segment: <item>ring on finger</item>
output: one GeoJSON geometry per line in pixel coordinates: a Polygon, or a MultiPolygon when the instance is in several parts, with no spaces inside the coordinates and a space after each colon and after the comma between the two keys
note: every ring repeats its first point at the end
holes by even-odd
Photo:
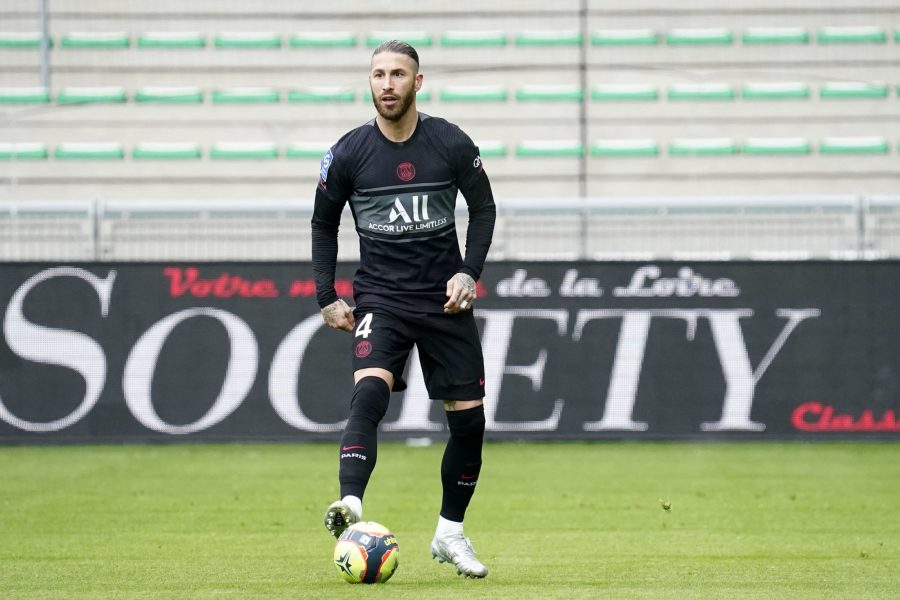
{"type": "Polygon", "coordinates": [[[469,304],[469,302],[468,301],[464,299],[459,304],[459,306],[463,309],[467,308],[469,304]]]}

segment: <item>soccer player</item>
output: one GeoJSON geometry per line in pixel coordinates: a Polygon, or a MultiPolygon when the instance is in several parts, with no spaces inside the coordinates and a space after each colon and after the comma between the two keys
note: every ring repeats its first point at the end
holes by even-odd
{"type": "Polygon", "coordinates": [[[372,54],[369,77],[376,117],[340,138],[322,159],[312,222],[312,256],[318,300],[324,320],[331,328],[352,332],[352,356],[355,386],[350,403],[350,415],[341,439],[339,458],[340,498],[325,511],[325,526],[335,537],[362,517],[362,499],[377,459],[377,428],[387,411],[390,393],[407,388],[402,376],[411,349],[417,347],[429,397],[443,401],[450,435],[441,464],[442,502],[431,550],[434,559],[454,564],[462,575],[486,577],[488,569],[480,562],[463,530],[463,519],[481,471],[484,430],[484,360],[473,311],[476,288],[492,238],[496,212],[491,187],[475,144],[461,129],[447,121],[418,112],[415,97],[423,82],[416,49],[396,39],[379,45],[372,54]],[[353,281],[355,310],[337,296],[334,285],[338,229],[344,205],[349,202],[360,243],[360,264],[353,281]],[[455,224],[455,208],[458,190],[465,197],[469,215],[464,257],[460,251],[455,224]]]}

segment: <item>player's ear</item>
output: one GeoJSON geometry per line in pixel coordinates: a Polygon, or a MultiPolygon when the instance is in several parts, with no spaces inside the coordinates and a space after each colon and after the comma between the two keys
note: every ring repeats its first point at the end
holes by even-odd
{"type": "Polygon", "coordinates": [[[417,73],[416,77],[415,78],[415,91],[418,92],[421,88],[423,81],[424,77],[422,73],[417,73]]]}

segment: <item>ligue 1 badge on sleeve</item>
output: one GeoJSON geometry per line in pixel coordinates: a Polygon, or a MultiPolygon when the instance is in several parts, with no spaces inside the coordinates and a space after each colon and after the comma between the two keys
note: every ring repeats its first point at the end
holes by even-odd
{"type": "Polygon", "coordinates": [[[320,169],[320,178],[323,183],[327,181],[328,172],[333,160],[333,154],[331,149],[329,149],[322,159],[320,169]]]}

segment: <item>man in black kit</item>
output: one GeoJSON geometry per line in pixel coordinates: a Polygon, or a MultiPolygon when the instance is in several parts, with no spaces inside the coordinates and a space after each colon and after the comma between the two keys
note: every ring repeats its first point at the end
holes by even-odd
{"type": "Polygon", "coordinates": [[[312,220],[312,254],[318,301],[325,322],[332,328],[352,332],[354,384],[349,417],[341,439],[339,467],[340,497],[325,512],[325,527],[336,537],[362,517],[362,497],[377,460],[377,428],[387,410],[391,392],[405,389],[402,373],[413,345],[417,346],[428,395],[444,402],[450,435],[440,468],[443,495],[436,532],[431,545],[433,558],[456,565],[458,572],[469,577],[486,577],[488,570],[478,559],[463,531],[463,519],[481,470],[484,429],[484,365],[479,335],[472,310],[476,299],[476,288],[492,239],[496,212],[489,180],[483,169],[477,146],[455,124],[417,112],[416,94],[423,82],[416,49],[396,39],[374,49],[369,77],[376,118],[344,135],[323,157],[312,220]],[[338,229],[344,204],[349,202],[360,241],[361,262],[354,279],[355,310],[337,296],[334,285],[338,229]],[[455,207],[458,190],[465,196],[469,214],[465,258],[461,255],[455,225],[455,207]]]}

